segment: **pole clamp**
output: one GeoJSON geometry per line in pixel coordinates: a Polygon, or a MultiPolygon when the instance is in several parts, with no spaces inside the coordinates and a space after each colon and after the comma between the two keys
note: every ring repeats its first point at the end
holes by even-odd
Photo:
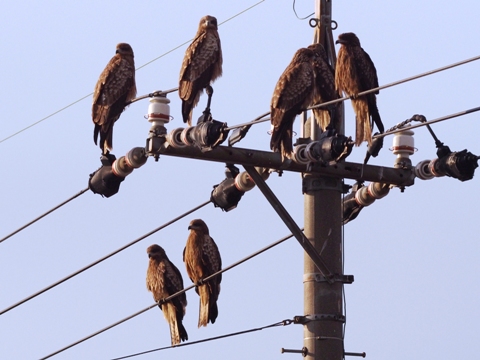
{"type": "Polygon", "coordinates": [[[314,315],[296,316],[295,316],[293,320],[295,324],[300,324],[304,325],[310,322],[311,321],[335,321],[345,323],[346,319],[344,315],[340,314],[312,314],[314,315]]]}
{"type": "MultiPolygon", "coordinates": [[[[329,282],[332,280],[331,278],[327,280],[327,278],[321,274],[319,273],[308,273],[303,275],[303,283],[312,281],[319,282],[329,282]]],[[[353,275],[334,274],[333,277],[333,282],[340,282],[345,284],[349,284],[353,283],[354,279],[353,275]]]]}

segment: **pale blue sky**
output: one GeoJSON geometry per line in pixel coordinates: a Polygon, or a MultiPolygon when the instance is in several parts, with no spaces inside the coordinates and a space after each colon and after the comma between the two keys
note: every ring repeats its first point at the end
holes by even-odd
{"type": "MultiPolygon", "coordinates": [[[[478,176],[471,181],[463,183],[450,178],[418,181],[402,193],[397,189],[362,212],[358,218],[345,226],[345,273],[355,275],[355,283],[346,286],[347,316],[345,351],[367,353],[367,360],[381,360],[474,358],[480,352],[478,299],[480,295],[478,225],[478,176]]],[[[257,1],[211,1],[16,1],[6,0],[0,13],[1,49],[1,139],[91,93],[101,71],[113,55],[117,42],[129,42],[134,49],[137,68],[193,37],[200,17],[214,14],[221,23],[257,1]]],[[[223,264],[227,266],[290,233],[257,188],[244,195],[237,209],[225,213],[211,204],[60,286],[0,316],[0,358],[5,359],[38,359],[154,303],[146,288],[147,246],[159,243],[183,274],[185,285],[191,284],[181,260],[191,218],[204,218],[222,254],[223,264]]],[[[209,199],[212,187],[224,178],[223,164],[162,156],[157,163],[152,159],[122,182],[119,194],[107,199],[89,192],[0,245],[0,310],[47,286],[209,199]]],[[[354,31],[376,65],[380,85],[479,55],[479,1],[333,1],[333,19],[339,24],[333,35],[354,31]]],[[[2,185],[0,192],[0,238],[86,187],[89,175],[100,166],[100,151],[92,142],[91,97],[22,133],[1,143],[2,185]]],[[[297,49],[311,44],[314,30],[294,16],[291,0],[268,0],[220,27],[225,75],[216,82],[212,110],[214,117],[231,125],[246,122],[267,111],[275,84],[297,49]]],[[[303,249],[292,239],[223,275],[217,323],[197,330],[198,296],[190,290],[185,324],[191,341],[271,324],[303,313],[303,249]]],[[[376,100],[386,128],[419,113],[431,119],[478,106],[480,63],[476,62],[382,91],[376,100]]],[[[138,359],[263,359],[292,358],[300,355],[280,354],[280,347],[302,349],[304,332],[300,324],[147,355],[138,359]]],[[[159,310],[155,309],[60,354],[55,359],[106,359],[170,345],[168,326],[159,310]]],[[[149,102],[141,100],[128,108],[115,125],[113,154],[120,157],[133,147],[144,145],[150,125],[144,118],[149,102]]],[[[138,94],[176,87],[185,46],[137,71],[138,94]]],[[[480,151],[477,135],[479,113],[434,125],[437,136],[454,150],[480,151]]],[[[303,200],[300,175],[286,173],[281,177],[271,176],[268,183],[297,222],[303,224],[303,200]]],[[[434,143],[425,128],[416,130],[413,163],[436,157],[434,143]]],[[[254,127],[238,146],[269,150],[268,122],[254,127]]],[[[178,95],[170,94],[172,120],[167,129],[182,127],[178,95]]],[[[370,163],[392,167],[395,156],[388,150],[393,139],[389,136],[379,157],[370,163]]],[[[314,11],[314,0],[296,0],[297,12],[303,17],[314,11]]],[[[353,136],[354,118],[350,103],[346,103],[346,133],[353,136]]],[[[348,161],[363,161],[365,148],[355,148],[348,161]]],[[[203,96],[196,117],[207,100],[203,96]]]]}

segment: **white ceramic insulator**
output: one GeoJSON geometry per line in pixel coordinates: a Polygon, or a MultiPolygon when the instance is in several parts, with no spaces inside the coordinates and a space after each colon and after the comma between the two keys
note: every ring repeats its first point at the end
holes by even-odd
{"type": "Polygon", "coordinates": [[[238,190],[246,192],[254,188],[255,184],[246,171],[239,173],[235,178],[235,185],[238,190]]]}
{"type": "Polygon", "coordinates": [[[361,187],[355,194],[355,199],[358,204],[364,206],[368,206],[372,204],[375,200],[375,198],[370,195],[367,187],[361,187]]]}
{"type": "Polygon", "coordinates": [[[163,126],[170,121],[170,105],[169,107],[170,100],[165,96],[157,96],[159,97],[154,97],[149,100],[150,102],[148,109],[148,121],[152,123],[152,126],[163,126]]]}
{"type": "Polygon", "coordinates": [[[380,199],[384,197],[389,193],[390,189],[388,185],[383,183],[373,182],[368,185],[368,192],[372,197],[376,199],[380,199]]]}
{"type": "Polygon", "coordinates": [[[133,169],[133,168],[128,165],[125,160],[125,156],[124,158],[123,156],[118,159],[116,159],[112,165],[112,172],[117,176],[121,177],[125,177],[131,173],[132,173],[133,169]]]}
{"type": "Polygon", "coordinates": [[[316,141],[312,141],[314,142],[311,142],[306,146],[305,153],[306,158],[310,161],[308,162],[318,162],[318,160],[313,154],[313,149],[317,144],[318,142],[316,141]]]}
{"type": "Polygon", "coordinates": [[[414,173],[417,178],[424,180],[429,180],[433,178],[434,176],[430,170],[429,166],[430,166],[431,161],[429,160],[423,160],[416,165],[414,169],[414,173]]]}
{"type": "Polygon", "coordinates": [[[433,176],[436,177],[441,177],[445,176],[445,173],[440,173],[435,169],[438,158],[431,160],[429,164],[428,165],[428,169],[433,176]]]}
{"type": "Polygon", "coordinates": [[[294,160],[296,163],[303,164],[307,164],[311,161],[307,158],[305,151],[307,146],[307,144],[300,144],[302,145],[295,146],[294,149],[294,160]]]}
{"type": "Polygon", "coordinates": [[[137,147],[132,149],[125,155],[125,160],[128,166],[132,167],[134,169],[138,168],[145,164],[148,158],[145,152],[145,148],[137,147]]]}
{"type": "Polygon", "coordinates": [[[188,127],[184,129],[183,129],[180,135],[180,139],[184,145],[189,146],[190,146],[194,145],[189,136],[189,132],[190,132],[195,128],[193,127],[188,127]]]}
{"type": "Polygon", "coordinates": [[[413,136],[414,132],[410,130],[405,130],[395,134],[393,140],[392,150],[395,155],[402,155],[407,157],[415,152],[414,140],[413,136]]]}
{"type": "Polygon", "coordinates": [[[183,142],[182,141],[181,137],[182,133],[184,130],[184,128],[176,128],[169,133],[167,134],[166,139],[169,144],[174,148],[182,148],[186,147],[185,143],[183,142]]]}

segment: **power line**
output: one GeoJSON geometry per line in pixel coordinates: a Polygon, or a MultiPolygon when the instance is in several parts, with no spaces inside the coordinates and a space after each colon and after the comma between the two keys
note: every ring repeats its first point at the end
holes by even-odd
{"type": "MultiPolygon", "coordinates": [[[[359,93],[357,96],[365,95],[380,90],[414,80],[423,77],[427,76],[465,64],[471,62],[475,61],[480,59],[480,55],[475,57],[471,58],[439,68],[429,71],[410,77],[367,90],[359,93]]],[[[271,113],[267,112],[249,122],[234,126],[228,127],[229,130],[248,125],[253,125],[259,123],[265,122],[270,120],[270,118],[264,118],[271,113]]],[[[318,108],[323,107],[337,103],[342,102],[351,98],[352,97],[343,97],[338,99],[311,106],[306,109],[309,110],[318,108]]]]}
{"type": "MultiPolygon", "coordinates": [[[[87,340],[129,320],[155,307],[160,304],[168,301],[190,290],[197,285],[193,284],[169,296],[161,301],[139,311],[100,330],[73,343],[42,358],[41,360],[49,358],[55,355],[79,344],[87,340]]],[[[290,234],[252,254],[209,276],[204,278],[199,282],[205,282],[212,278],[221,274],[266,251],[293,237],[293,234],[290,234]]]]}
{"type": "Polygon", "coordinates": [[[408,128],[400,128],[395,128],[389,131],[387,130],[385,133],[376,135],[373,138],[383,137],[400,132],[404,131],[408,129],[408,130],[420,127],[447,120],[457,117],[480,111],[480,107],[477,107],[473,108],[462,111],[452,114],[448,115],[428,121],[413,125],[408,126],[408,128]]]}
{"type": "Polygon", "coordinates": [[[115,255],[129,247],[146,238],[152,235],[162,229],[172,224],[177,221],[201,208],[210,203],[210,200],[209,200],[186,212],[164,224],[160,226],[146,234],[138,238],[124,246],[105,256],[92,263],[73,273],[49,286],[35,293],[20,301],[1,311],[0,314],[1,315],[26,302],[45,292],[70,279],[92,267],[115,255]]]}
{"type": "MultiPolygon", "coordinates": [[[[1,143],[17,135],[38,124],[61,112],[83,100],[93,95],[93,92],[92,92],[62,108],[41,119],[14,133],[0,140],[0,144],[1,143]]],[[[186,41],[172,49],[157,57],[140,66],[135,70],[137,71],[156,61],[174,51],[187,44],[193,40],[193,38],[186,41]]],[[[258,2],[247,8],[242,11],[218,24],[219,26],[229,21],[242,14],[255,7],[266,0],[262,0],[258,2]]]]}
{"type": "MultiPolygon", "coordinates": [[[[358,93],[357,97],[381,90],[386,88],[391,87],[407,82],[423,77],[431,75],[435,73],[450,69],[467,63],[475,61],[480,59],[480,55],[475,57],[460,61],[446,66],[429,71],[410,77],[397,81],[374,88],[358,93]]],[[[352,97],[345,97],[330,101],[315,105],[308,108],[309,109],[313,109],[322,107],[344,101],[352,97]]]]}
{"type": "Polygon", "coordinates": [[[297,19],[301,20],[305,20],[315,14],[316,13],[312,13],[307,16],[302,18],[298,16],[295,6],[296,0],[293,0],[293,6],[292,4],[293,11],[294,13],[297,18],[297,19]]]}
{"type": "Polygon", "coordinates": [[[4,241],[23,230],[29,226],[33,224],[44,217],[49,214],[76,198],[84,193],[89,190],[88,186],[87,188],[80,191],[80,192],[61,203],[50,210],[39,216],[8,235],[0,239],[0,243],[4,241]]]}
{"type": "Polygon", "coordinates": [[[270,325],[236,332],[208,338],[181,344],[159,348],[154,349],[133,354],[125,356],[112,359],[113,360],[119,360],[129,358],[154,352],[174,348],[193,345],[201,343],[225,338],[244,334],[259,331],[264,329],[271,328],[281,326],[286,326],[294,323],[294,320],[284,320],[270,325]]]}

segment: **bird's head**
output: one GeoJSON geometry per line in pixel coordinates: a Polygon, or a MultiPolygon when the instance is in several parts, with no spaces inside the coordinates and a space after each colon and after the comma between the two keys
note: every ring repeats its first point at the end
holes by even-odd
{"type": "Polygon", "coordinates": [[[315,53],[312,49],[308,48],[299,48],[295,53],[291,62],[292,63],[297,63],[306,62],[311,60],[315,58],[315,53]]]}
{"type": "Polygon", "coordinates": [[[355,46],[360,46],[360,42],[358,38],[354,33],[350,32],[351,33],[344,33],[339,35],[336,44],[350,45],[355,46]]]}
{"type": "Polygon", "coordinates": [[[312,50],[316,55],[316,56],[321,58],[322,59],[326,62],[328,62],[328,58],[325,50],[321,43],[315,43],[308,46],[308,49],[312,50]]]}
{"type": "Polygon", "coordinates": [[[206,224],[203,220],[199,219],[195,219],[191,221],[188,227],[189,230],[198,231],[207,234],[209,234],[209,230],[206,224]]]}
{"type": "Polygon", "coordinates": [[[200,27],[204,29],[213,29],[217,30],[218,28],[217,20],[215,17],[208,15],[203,17],[202,17],[200,21],[200,27]]]}
{"type": "Polygon", "coordinates": [[[161,256],[159,257],[166,257],[166,254],[164,249],[160,246],[156,244],[153,244],[147,248],[147,253],[149,258],[161,256]]]}
{"type": "Polygon", "coordinates": [[[129,44],[125,43],[119,43],[116,47],[116,54],[127,55],[134,56],[132,47],[129,44]]]}

